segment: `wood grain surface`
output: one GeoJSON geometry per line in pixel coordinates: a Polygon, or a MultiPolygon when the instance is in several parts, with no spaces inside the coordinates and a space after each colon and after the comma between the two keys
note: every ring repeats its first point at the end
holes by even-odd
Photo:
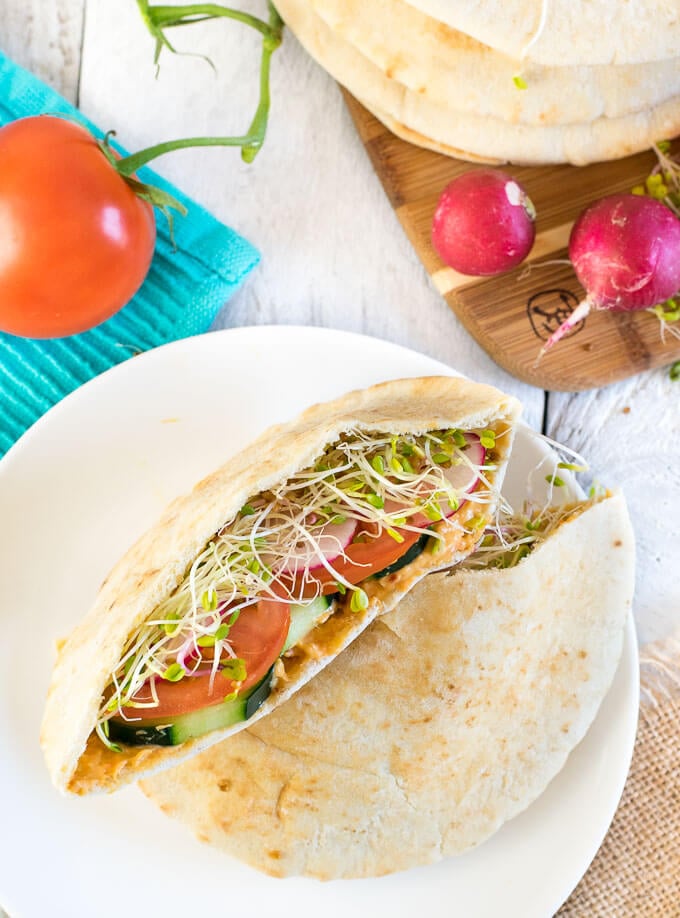
{"type": "Polygon", "coordinates": [[[567,246],[572,223],[590,202],[609,193],[625,192],[644,181],[657,160],[652,152],[590,166],[502,167],[520,182],[538,210],[536,242],[528,258],[521,266],[500,276],[483,278],[461,275],[443,263],[432,246],[430,235],[432,218],[440,192],[453,179],[476,166],[415,146],[395,136],[346,91],[345,99],[359,133],[396,214],[435,285],[467,330],[500,366],[524,381],[547,389],[573,391],[603,386],[654,367],[667,365],[680,357],[680,340],[669,333],[662,337],[659,320],[643,310],[633,313],[594,312],[537,363],[540,349],[551,333],[573,310],[585,294],[567,259],[567,246]]]}

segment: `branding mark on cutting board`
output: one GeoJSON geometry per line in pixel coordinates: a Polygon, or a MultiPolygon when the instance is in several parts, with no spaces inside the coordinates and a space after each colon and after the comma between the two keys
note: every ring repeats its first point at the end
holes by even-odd
{"type": "MultiPolygon", "coordinates": [[[[533,332],[541,341],[546,341],[550,336],[571,314],[579,303],[578,298],[570,291],[558,288],[538,292],[530,297],[527,303],[527,312],[533,332]]],[[[585,324],[585,318],[575,326],[565,337],[570,337],[581,331],[585,324]]]]}

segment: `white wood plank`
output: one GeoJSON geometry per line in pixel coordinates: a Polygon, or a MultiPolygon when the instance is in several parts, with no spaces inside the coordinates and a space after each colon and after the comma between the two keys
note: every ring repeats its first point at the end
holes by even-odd
{"type": "MultiPolygon", "coordinates": [[[[472,377],[497,384],[523,398],[529,423],[540,426],[544,393],[523,384],[501,371],[465,332],[430,283],[386,199],[347,114],[336,86],[306,55],[290,34],[272,61],[273,107],[269,138],[253,166],[246,166],[234,150],[195,150],[172,154],[158,161],[156,168],[249,238],[262,251],[262,264],[218,320],[219,326],[277,323],[311,324],[348,329],[391,340],[439,358],[472,377]]],[[[160,76],[156,81],[152,63],[153,43],[141,24],[134,4],[114,0],[94,0],[87,7],[81,86],[81,107],[103,127],[117,127],[120,140],[134,150],[170,136],[244,132],[255,108],[259,62],[259,40],[253,31],[233,22],[213,22],[174,30],[172,37],[178,46],[207,53],[219,68],[216,76],[205,62],[193,57],[162,56],[160,76]]],[[[265,3],[252,1],[247,7],[263,14],[265,3]]],[[[335,360],[351,360],[351,355],[331,355],[328,370],[335,360]]]]}
{"type": "Polygon", "coordinates": [[[637,539],[637,580],[635,612],[641,642],[663,638],[680,626],[680,560],[680,413],[678,409],[680,382],[671,382],[665,369],[644,374],[610,387],[579,394],[552,393],[549,399],[549,435],[580,451],[589,459],[594,476],[606,486],[622,488],[627,499],[637,539]]]}
{"type": "Polygon", "coordinates": [[[82,31],[85,0],[0,0],[0,21],[2,25],[2,50],[17,63],[30,70],[73,102],[77,96],[82,31]]]}

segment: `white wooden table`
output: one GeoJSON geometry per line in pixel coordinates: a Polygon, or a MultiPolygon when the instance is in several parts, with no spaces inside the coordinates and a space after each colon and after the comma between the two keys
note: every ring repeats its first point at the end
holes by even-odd
{"type": "MultiPolygon", "coordinates": [[[[477,380],[490,382],[522,398],[527,422],[586,455],[597,478],[608,486],[621,485],[627,495],[638,541],[637,622],[641,642],[664,637],[680,625],[680,439],[679,382],[673,384],[665,371],[651,372],[607,388],[579,394],[546,393],[520,383],[498,368],[466,333],[429,282],[385,198],[332,80],[306,56],[293,37],[288,34],[272,66],[273,105],[269,134],[264,148],[252,166],[242,164],[238,151],[219,148],[178,152],[154,162],[155,168],[252,241],[262,253],[262,263],[218,318],[217,327],[276,323],[320,325],[351,330],[394,341],[440,359],[477,380]]],[[[217,75],[198,57],[162,55],[159,79],[154,78],[153,42],[143,26],[134,0],[0,0],[0,44],[5,52],[66,95],[103,128],[116,128],[120,142],[132,151],[171,137],[244,132],[255,109],[260,45],[254,31],[230,21],[205,23],[174,31],[176,46],[207,54],[217,65],[217,75]]],[[[264,14],[265,0],[249,0],[247,7],[264,14]]]]}

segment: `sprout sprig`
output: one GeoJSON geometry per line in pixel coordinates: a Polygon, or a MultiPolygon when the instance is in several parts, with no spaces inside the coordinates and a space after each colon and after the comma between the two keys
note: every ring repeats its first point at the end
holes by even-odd
{"type": "Polygon", "coordinates": [[[596,499],[577,504],[565,504],[538,509],[525,505],[522,512],[515,514],[502,514],[492,527],[488,527],[477,549],[458,566],[462,569],[508,569],[516,566],[561,525],[597,502],[596,499]]]}
{"type": "MultiPolygon", "coordinates": [[[[648,196],[665,204],[680,219],[680,164],[672,153],[670,141],[660,141],[652,146],[658,161],[644,182],[632,188],[632,193],[641,196],[648,196]]],[[[666,332],[680,339],[680,330],[674,325],[680,318],[680,294],[646,310],[655,315],[660,323],[661,337],[663,342],[666,332]]]]}
{"type": "Polygon", "coordinates": [[[680,164],[671,152],[671,143],[667,141],[661,141],[651,146],[657,157],[657,163],[643,183],[634,187],[632,193],[638,195],[647,195],[665,204],[680,218],[680,164]]]}

